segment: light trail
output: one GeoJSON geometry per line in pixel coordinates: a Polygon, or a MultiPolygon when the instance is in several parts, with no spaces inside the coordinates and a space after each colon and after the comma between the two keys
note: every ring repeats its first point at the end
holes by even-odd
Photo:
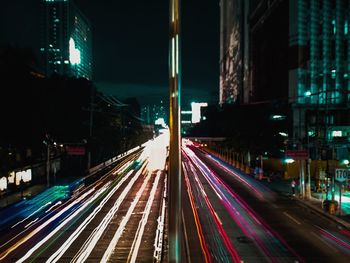
{"type": "Polygon", "coordinates": [[[161,213],[157,220],[158,223],[157,226],[156,234],[154,244],[154,252],[153,257],[155,261],[155,262],[159,263],[161,261],[162,251],[163,241],[163,237],[165,221],[166,200],[167,196],[167,175],[165,172],[164,185],[164,189],[163,193],[162,204],[161,213]]]}
{"type": "Polygon", "coordinates": [[[211,263],[212,261],[211,257],[203,232],[202,226],[201,226],[199,217],[195,204],[194,198],[192,192],[191,186],[186,168],[184,164],[185,163],[182,163],[187,191],[192,210],[192,211],[194,218],[198,236],[200,243],[201,249],[206,263],[208,262],[211,263]]]}
{"type": "Polygon", "coordinates": [[[274,262],[278,262],[276,256],[279,255],[282,257],[291,256],[285,251],[289,251],[301,262],[303,261],[286,243],[278,234],[273,232],[265,222],[260,218],[258,216],[228,185],[212,171],[195,155],[193,151],[188,148],[185,148],[186,154],[189,153],[188,155],[190,159],[200,170],[211,187],[217,190],[216,193],[221,196],[221,201],[233,219],[245,234],[253,239],[266,256],[274,262]]]}
{"type": "MultiPolygon", "coordinates": [[[[232,243],[223,227],[219,218],[218,218],[216,213],[207,195],[201,182],[198,177],[197,173],[194,173],[195,179],[196,177],[197,185],[200,187],[203,198],[213,218],[218,231],[224,243],[224,244],[228,251],[235,263],[236,262],[241,262],[241,260],[239,256],[232,243]]],[[[190,164],[189,162],[190,166],[192,166],[191,162],[190,164]]]]}
{"type": "Polygon", "coordinates": [[[63,255],[88,225],[96,216],[107,202],[120,187],[130,176],[133,172],[133,170],[132,170],[128,172],[126,176],[121,179],[118,183],[108,194],[102,201],[89,215],[79,226],[70,236],[60,247],[47,261],[48,262],[57,262],[63,255]]]}
{"type": "Polygon", "coordinates": [[[139,223],[139,226],[136,232],[137,234],[132,245],[131,249],[129,253],[128,259],[127,261],[132,263],[136,262],[136,260],[141,243],[141,241],[144,231],[151,209],[154,199],[158,185],[161,173],[161,171],[158,171],[150,193],[150,195],[146,204],[146,206],[144,210],[143,215],[140,221],[141,225],[139,223]],[[131,259],[130,257],[131,254],[131,259]]]}
{"type": "MultiPolygon", "coordinates": [[[[111,256],[125,228],[125,227],[131,216],[133,211],[135,208],[141,196],[145,189],[150,178],[150,173],[148,173],[141,187],[137,193],[134,200],[133,201],[130,206],[127,213],[122,220],[110,243],[103,256],[101,260],[101,262],[107,262],[108,260],[111,256]]],[[[82,261],[77,261],[80,262],[82,261]]]]}
{"type": "Polygon", "coordinates": [[[336,242],[334,243],[338,245],[338,247],[345,248],[348,253],[350,252],[350,244],[345,241],[342,239],[336,236],[328,231],[325,230],[321,228],[319,230],[321,234],[328,238],[330,240],[336,242]]]}
{"type": "Polygon", "coordinates": [[[39,218],[36,218],[36,219],[30,222],[26,225],[25,226],[24,228],[27,228],[28,227],[37,221],[38,221],[39,218]]]}
{"type": "Polygon", "coordinates": [[[80,249],[79,251],[71,261],[72,262],[82,262],[86,260],[91,253],[93,249],[113,218],[115,214],[118,210],[121,204],[122,203],[134,184],[139,177],[143,170],[141,168],[130,181],[118,198],[115,202],[113,206],[108,212],[101,222],[92,232],[84,244],[80,249]]]}
{"type": "Polygon", "coordinates": [[[22,223],[37,213],[42,210],[47,206],[51,204],[51,202],[49,202],[47,203],[43,206],[38,209],[28,216],[22,220],[18,222],[12,226],[10,227],[13,228],[22,223]]]}
{"type": "Polygon", "coordinates": [[[62,201],[60,201],[56,203],[47,210],[46,209],[45,213],[51,212],[50,211],[57,206],[61,205],[62,203],[62,201]]]}
{"type": "Polygon", "coordinates": [[[207,156],[217,163],[218,166],[222,169],[226,171],[234,177],[234,178],[242,183],[253,193],[255,194],[258,199],[263,201],[266,198],[271,199],[275,198],[273,192],[269,189],[260,183],[245,175],[234,170],[222,161],[214,157],[209,154],[207,154],[207,156]]]}
{"type": "MultiPolygon", "coordinates": [[[[86,193],[63,209],[58,213],[53,216],[46,221],[37,228],[35,229],[26,236],[21,239],[15,244],[0,254],[0,260],[2,260],[6,258],[6,256],[16,249],[21,245],[27,241],[40,231],[47,226],[52,222],[58,218],[63,214],[90,194],[93,193],[94,189],[92,189],[86,193]]],[[[53,235],[67,223],[68,221],[59,226],[39,242],[22,257],[18,262],[22,262],[28,258],[29,258],[31,254],[43,244],[53,235]]]]}

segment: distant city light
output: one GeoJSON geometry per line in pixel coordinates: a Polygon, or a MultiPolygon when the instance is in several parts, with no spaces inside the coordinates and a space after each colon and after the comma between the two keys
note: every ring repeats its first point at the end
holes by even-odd
{"type": "Polygon", "coordinates": [[[342,131],[333,131],[332,133],[332,137],[342,137],[342,131]]]}
{"type": "Polygon", "coordinates": [[[342,164],[349,165],[349,160],[346,159],[341,162],[344,163],[342,164]]]}
{"type": "Polygon", "coordinates": [[[286,160],[285,158],[285,162],[288,164],[293,163],[296,161],[294,159],[288,158],[286,160]]]}
{"type": "Polygon", "coordinates": [[[279,132],[280,135],[286,137],[288,136],[288,134],[284,132],[279,132]]]}
{"type": "Polygon", "coordinates": [[[305,94],[305,96],[311,96],[312,92],[311,94],[311,91],[306,91],[305,94]]]}
{"type": "Polygon", "coordinates": [[[284,120],[286,117],[287,116],[281,115],[273,115],[271,116],[272,120],[284,120]]]}

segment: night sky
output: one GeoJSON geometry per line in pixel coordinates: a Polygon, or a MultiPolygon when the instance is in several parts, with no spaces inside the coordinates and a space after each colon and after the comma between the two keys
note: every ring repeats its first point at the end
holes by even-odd
{"type": "MultiPolygon", "coordinates": [[[[129,1],[101,0],[75,0],[80,9],[91,21],[93,32],[94,81],[100,90],[115,95],[120,98],[131,96],[136,96],[141,104],[156,103],[162,100],[168,101],[168,50],[169,14],[168,0],[154,0],[150,1],[140,0],[129,1]]],[[[184,108],[188,107],[190,101],[208,101],[212,103],[218,103],[219,67],[219,0],[182,0],[182,101],[184,108]]],[[[7,0],[2,2],[0,13],[0,44],[9,43],[13,46],[34,48],[40,46],[40,0],[7,0]]]]}

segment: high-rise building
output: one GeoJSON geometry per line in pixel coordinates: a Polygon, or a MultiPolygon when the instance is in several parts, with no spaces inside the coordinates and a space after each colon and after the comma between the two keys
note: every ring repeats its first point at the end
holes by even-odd
{"type": "Polygon", "coordinates": [[[350,19],[350,0],[297,0],[289,2],[289,52],[292,56],[289,71],[289,101],[293,106],[293,129],[294,137],[301,138],[309,136],[316,139],[314,141],[316,148],[329,148],[330,143],[334,149],[342,145],[341,141],[349,145],[350,131],[350,54],[350,34],[348,30],[350,19]]]}
{"type": "Polygon", "coordinates": [[[249,44],[248,40],[249,36],[248,25],[248,21],[249,1],[241,0],[221,0],[220,5],[220,57],[220,88],[219,101],[220,105],[247,102],[249,98],[249,89],[248,85],[249,81],[248,76],[248,68],[249,44]]]}
{"type": "Polygon", "coordinates": [[[43,46],[41,50],[44,56],[46,75],[49,76],[55,73],[65,75],[85,78],[91,80],[92,78],[92,35],[90,22],[77,7],[72,0],[43,0],[44,20],[44,37],[43,46]]]}
{"type": "Polygon", "coordinates": [[[288,139],[297,147],[308,147],[313,158],[320,158],[323,152],[327,151],[331,148],[333,152],[337,152],[344,148],[350,149],[350,36],[349,30],[350,14],[350,0],[252,0],[248,1],[228,0],[221,0],[221,75],[220,100],[221,104],[233,101],[266,104],[270,104],[274,107],[286,107],[288,139]],[[242,1],[249,6],[247,12],[246,5],[242,8],[242,1]],[[244,73],[247,64],[248,73],[244,73]]]}

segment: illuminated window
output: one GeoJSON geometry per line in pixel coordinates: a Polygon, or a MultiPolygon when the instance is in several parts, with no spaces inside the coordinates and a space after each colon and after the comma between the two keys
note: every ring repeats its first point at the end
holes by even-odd
{"type": "Polygon", "coordinates": [[[336,76],[336,70],[332,70],[331,73],[332,78],[335,78],[336,76]]]}
{"type": "Polygon", "coordinates": [[[348,22],[346,19],[344,26],[344,34],[347,35],[348,33],[348,22]]]}
{"type": "Polygon", "coordinates": [[[333,131],[332,133],[332,137],[342,137],[342,131],[333,131]]]}

